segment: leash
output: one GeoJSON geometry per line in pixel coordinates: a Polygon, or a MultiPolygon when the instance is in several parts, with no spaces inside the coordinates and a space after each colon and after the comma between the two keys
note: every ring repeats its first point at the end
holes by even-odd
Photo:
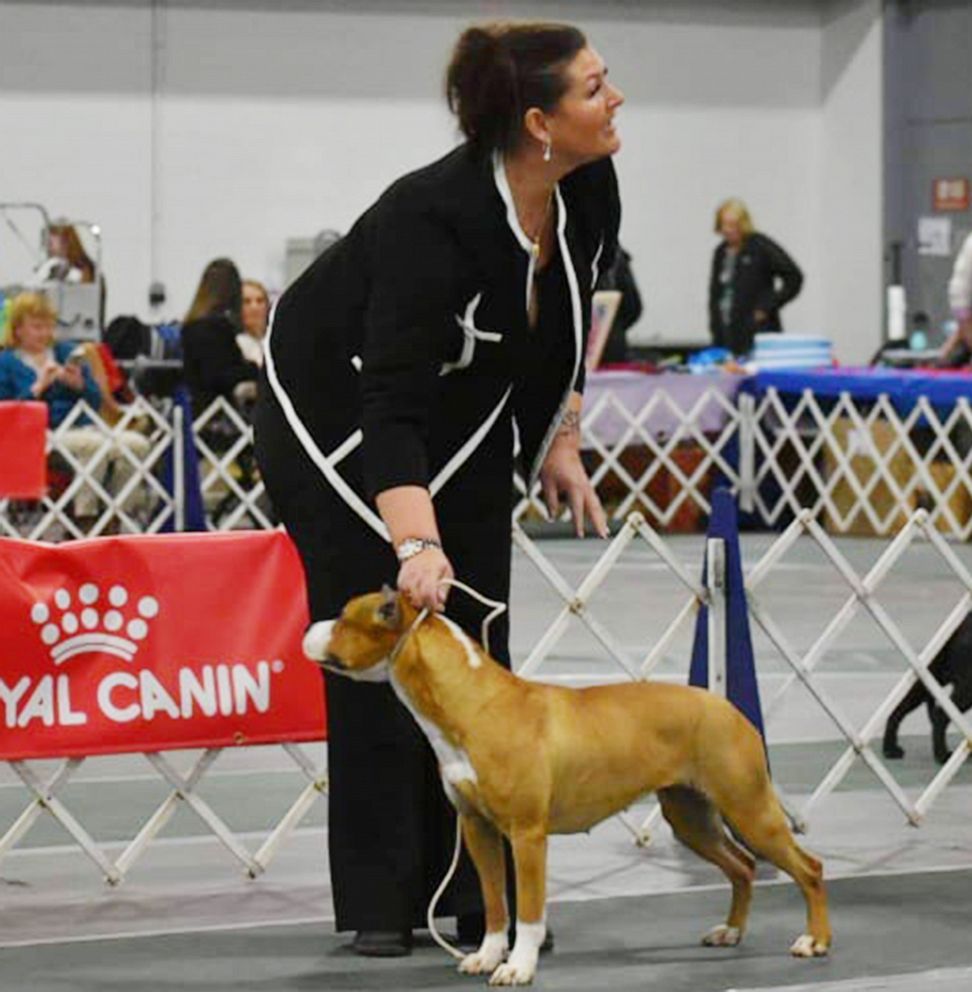
{"type": "MultiPolygon", "coordinates": [[[[460,818],[457,810],[456,823],[456,838],[452,859],[446,873],[432,897],[427,910],[427,927],[434,941],[448,954],[459,961],[466,957],[458,948],[454,947],[441,935],[435,924],[435,910],[441,897],[454,876],[460,856],[462,839],[460,818]]],[[[481,603],[492,608],[483,621],[481,639],[484,650],[489,653],[488,633],[490,624],[507,608],[505,603],[489,599],[468,585],[457,579],[441,579],[439,584],[454,586],[481,603]]],[[[389,659],[394,661],[407,640],[417,628],[429,615],[429,608],[424,608],[396,644],[389,659]]]]}

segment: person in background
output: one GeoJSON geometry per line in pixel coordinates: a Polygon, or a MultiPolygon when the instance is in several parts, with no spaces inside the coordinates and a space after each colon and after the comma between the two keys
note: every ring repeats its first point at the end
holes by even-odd
{"type": "MultiPolygon", "coordinates": [[[[268,334],[255,425],[258,462],[272,501],[303,559],[311,619],[333,619],[351,597],[394,582],[415,606],[442,611],[476,640],[481,637],[482,606],[445,583],[454,576],[501,603],[509,599],[515,420],[525,477],[539,480],[553,516],[565,498],[580,536],[587,518],[604,537],[607,520],[581,462],[579,424],[594,273],[613,261],[621,212],[611,157],[621,144],[612,121],[624,98],[607,77],[605,64],[578,29],[566,25],[517,23],[469,28],[458,39],[446,76],[446,93],[467,140],[437,161],[398,180],[282,294],[268,334]]],[[[424,927],[427,905],[451,860],[456,817],[443,792],[436,760],[421,731],[387,685],[367,684],[325,674],[328,727],[330,868],[337,930],[356,930],[353,949],[366,956],[410,954],[413,928],[424,927]]],[[[440,911],[458,916],[458,937],[464,944],[482,939],[483,917],[479,889],[467,859],[447,890],[440,911]]],[[[508,617],[503,615],[490,628],[490,654],[509,666],[508,617]]],[[[531,923],[515,937],[536,952],[544,931],[531,923]]]]}
{"type": "Polygon", "coordinates": [[[740,199],[727,199],[716,209],[714,230],[723,239],[714,251],[709,284],[709,326],[714,345],[731,350],[737,356],[746,354],[752,349],[755,333],[783,331],[780,309],[799,294],[803,281],[803,274],[791,257],[773,240],[755,230],[746,205],[740,199]]]}
{"type": "MultiPolygon", "coordinates": [[[[84,400],[94,412],[100,411],[105,400],[81,348],[70,342],[54,342],[57,313],[42,293],[26,292],[14,297],[9,312],[9,324],[4,347],[0,352],[0,400],[38,400],[48,404],[50,429],[59,428],[80,400],[84,400]]],[[[71,426],[58,432],[57,444],[75,456],[90,476],[98,481],[112,495],[120,491],[135,472],[135,466],[125,455],[126,450],[143,462],[150,451],[149,439],[136,431],[116,429],[110,433],[94,426],[85,414],[74,419],[71,426]],[[111,442],[96,462],[95,457],[105,447],[106,438],[111,442]]],[[[81,523],[94,519],[102,509],[98,494],[89,486],[81,486],[74,502],[75,513],[81,523]]],[[[142,507],[144,494],[136,488],[125,501],[126,512],[132,512],[142,507]]]]}
{"type": "Polygon", "coordinates": [[[236,341],[244,359],[258,366],[263,365],[263,341],[267,329],[270,306],[269,294],[263,284],[253,279],[245,279],[242,283],[242,319],[243,331],[237,335],[236,341]]]}
{"type": "Polygon", "coordinates": [[[94,282],[96,273],[94,264],[84,248],[74,225],[61,221],[51,223],[47,230],[47,258],[35,269],[33,282],[60,281],[71,283],[87,283],[94,282]]]}
{"type": "Polygon", "coordinates": [[[614,264],[600,275],[596,286],[596,290],[615,290],[621,292],[621,299],[600,361],[601,365],[623,363],[629,360],[630,352],[627,340],[627,330],[636,323],[643,311],[641,296],[630,265],[631,256],[623,246],[619,246],[614,264]]]}
{"type": "Polygon", "coordinates": [[[968,234],[955,258],[951,276],[947,287],[949,306],[956,325],[955,329],[941,347],[939,363],[949,367],[955,367],[967,364],[972,356],[972,234],[968,234]]]}
{"type": "Polygon", "coordinates": [[[191,306],[184,319],[181,333],[183,353],[184,373],[195,416],[201,415],[219,395],[238,405],[242,405],[253,397],[258,368],[256,364],[245,359],[237,343],[237,336],[242,332],[242,283],[236,265],[228,258],[219,258],[210,262],[204,270],[191,306]]]}

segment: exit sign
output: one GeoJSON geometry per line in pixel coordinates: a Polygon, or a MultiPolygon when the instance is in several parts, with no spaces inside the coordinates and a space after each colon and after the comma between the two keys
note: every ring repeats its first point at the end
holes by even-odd
{"type": "Polygon", "coordinates": [[[970,203],[970,184],[968,178],[963,177],[959,178],[938,178],[933,181],[933,210],[938,211],[964,211],[969,209],[970,203]]]}

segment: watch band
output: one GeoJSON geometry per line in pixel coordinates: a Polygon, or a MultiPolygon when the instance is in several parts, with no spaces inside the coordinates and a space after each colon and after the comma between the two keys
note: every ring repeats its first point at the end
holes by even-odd
{"type": "Polygon", "coordinates": [[[442,546],[438,540],[430,538],[423,538],[411,537],[405,539],[398,544],[395,549],[398,560],[402,563],[430,548],[441,550],[442,546]]]}

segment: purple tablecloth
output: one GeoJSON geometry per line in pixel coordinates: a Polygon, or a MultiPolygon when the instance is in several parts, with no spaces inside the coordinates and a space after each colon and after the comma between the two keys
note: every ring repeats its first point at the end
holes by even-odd
{"type": "MultiPolygon", "coordinates": [[[[720,394],[732,404],[745,376],[714,371],[700,374],[678,373],[647,374],[635,371],[619,371],[605,370],[588,373],[584,395],[584,415],[593,410],[602,396],[609,391],[634,418],[654,396],[658,399],[642,423],[642,429],[658,437],[670,436],[704,394],[709,391],[720,394]],[[664,402],[661,393],[665,393],[671,402],[664,402]]],[[[591,430],[604,444],[616,444],[629,426],[623,415],[612,408],[607,408],[591,423],[591,430]]],[[[725,424],[726,410],[716,399],[703,402],[693,421],[695,430],[706,433],[717,433],[725,424]]],[[[642,443],[636,435],[631,443],[642,443]]]]}

